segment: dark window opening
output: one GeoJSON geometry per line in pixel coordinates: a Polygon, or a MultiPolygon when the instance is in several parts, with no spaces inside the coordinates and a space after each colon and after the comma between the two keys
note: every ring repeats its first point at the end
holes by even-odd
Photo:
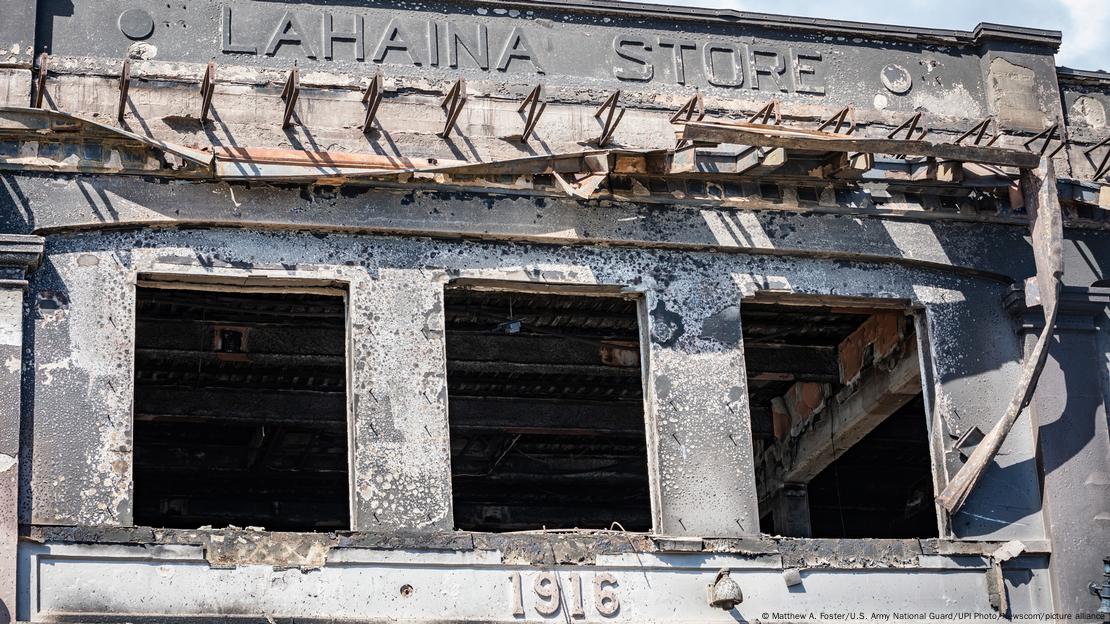
{"type": "Polygon", "coordinates": [[[137,291],[134,417],[134,517],[137,525],[173,528],[256,526],[271,530],[318,531],[350,529],[349,510],[345,347],[346,343],[345,299],[342,295],[249,293],[139,287],[137,291]]]}
{"type": "Polygon", "coordinates": [[[817,203],[820,199],[820,189],[813,187],[797,187],[797,197],[799,202],[817,203]]]}
{"type": "Polygon", "coordinates": [[[807,487],[813,536],[821,538],[917,538],[938,537],[927,430],[922,397],[918,396],[880,423],[876,428],[810,481],[807,487]]]}
{"type": "Polygon", "coordinates": [[[821,301],[800,297],[767,302],[745,302],[742,314],[762,531],[794,537],[839,538],[921,538],[937,536],[929,441],[912,318],[902,309],[860,307],[860,301],[821,301]]]}
{"type": "Polygon", "coordinates": [[[447,373],[455,524],[459,529],[481,531],[584,528],[609,529],[616,523],[628,531],[649,531],[651,525],[637,302],[623,297],[493,291],[448,286],[445,292],[447,373]]]}

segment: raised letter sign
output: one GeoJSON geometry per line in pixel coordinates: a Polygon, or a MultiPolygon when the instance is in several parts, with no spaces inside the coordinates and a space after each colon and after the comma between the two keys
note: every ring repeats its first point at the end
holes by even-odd
{"type": "Polygon", "coordinates": [[[274,56],[282,45],[289,44],[302,47],[307,57],[311,59],[317,59],[316,54],[310,42],[304,36],[305,30],[300,24],[296,16],[290,12],[286,12],[275,29],[266,48],[265,55],[274,56]]]}
{"type": "Polygon", "coordinates": [[[630,63],[616,66],[613,73],[618,79],[636,81],[651,81],[654,76],[654,66],[650,59],[649,55],[643,52],[650,52],[651,48],[645,39],[639,37],[619,35],[613,39],[613,49],[620,58],[630,61],[630,63]]]}

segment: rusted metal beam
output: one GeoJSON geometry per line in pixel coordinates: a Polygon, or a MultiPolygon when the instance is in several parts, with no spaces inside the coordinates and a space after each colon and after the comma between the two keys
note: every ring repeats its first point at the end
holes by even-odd
{"type": "Polygon", "coordinates": [[[42,139],[63,135],[67,139],[82,138],[93,140],[104,139],[127,140],[136,146],[169,153],[201,170],[210,170],[212,162],[212,154],[162,141],[96,121],[81,118],[76,115],[53,110],[16,107],[0,107],[0,127],[6,133],[28,133],[42,139]]]}
{"type": "Polygon", "coordinates": [[[811,130],[777,127],[741,122],[694,122],[685,124],[680,132],[681,138],[710,143],[722,143],[827,152],[836,151],[878,154],[906,154],[966,162],[974,162],[1023,168],[1035,168],[1039,162],[1037,155],[1020,150],[992,147],[958,145],[928,141],[923,139],[911,140],[850,137],[811,130]]]}
{"type": "Polygon", "coordinates": [[[924,138],[928,132],[928,128],[921,128],[921,132],[916,138],[913,134],[917,131],[924,113],[918,112],[905,121],[887,135],[887,139],[895,139],[904,129],[905,133],[904,140],[910,141],[915,140],[920,140],[924,138]]]}

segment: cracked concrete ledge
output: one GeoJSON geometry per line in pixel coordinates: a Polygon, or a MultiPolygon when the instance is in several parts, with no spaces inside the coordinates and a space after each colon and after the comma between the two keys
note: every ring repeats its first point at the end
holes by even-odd
{"type": "MultiPolygon", "coordinates": [[[[988,558],[1005,543],[997,541],[971,542],[933,539],[806,539],[759,535],[741,538],[680,538],[612,531],[579,531],[500,533],[443,532],[403,533],[336,532],[332,533],[287,533],[235,528],[190,530],[100,526],[68,527],[30,525],[21,527],[22,540],[45,544],[139,545],[151,547],[178,546],[201,546],[213,569],[246,565],[269,565],[279,568],[317,568],[326,565],[332,550],[491,551],[499,553],[502,564],[541,566],[562,565],[595,565],[600,555],[702,553],[733,555],[758,560],[781,557],[782,567],[854,569],[867,568],[918,568],[924,557],[988,558]]],[[[1050,550],[1048,541],[1025,541],[1025,554],[1047,554],[1050,550]]]]}

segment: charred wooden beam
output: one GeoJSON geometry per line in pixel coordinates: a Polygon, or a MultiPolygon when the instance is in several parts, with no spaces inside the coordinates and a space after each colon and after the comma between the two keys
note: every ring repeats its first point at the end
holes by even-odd
{"type": "Polygon", "coordinates": [[[645,435],[645,422],[642,402],[628,401],[604,402],[530,399],[451,397],[449,404],[449,419],[451,430],[465,433],[550,434],[581,436],[641,438],[645,435]]]}
{"type": "Polygon", "coordinates": [[[457,374],[501,374],[524,375],[568,375],[590,377],[637,377],[641,374],[638,368],[632,368],[585,364],[570,364],[551,362],[523,362],[448,360],[446,367],[448,375],[457,374]]]}
{"type": "Polygon", "coordinates": [[[710,149],[688,146],[675,150],[668,173],[729,174],[755,176],[767,174],[783,166],[787,161],[787,152],[783,149],[740,146],[731,149],[727,148],[710,149]]]}
{"type": "Polygon", "coordinates": [[[746,342],[744,348],[746,364],[749,375],[757,373],[770,373],[788,375],[796,379],[812,381],[839,381],[839,366],[836,346],[808,346],[789,344],[746,342]]]}
{"type": "Polygon", "coordinates": [[[446,350],[448,359],[452,361],[494,361],[525,363],[542,363],[557,362],[565,364],[607,365],[638,368],[640,355],[638,343],[623,341],[610,341],[599,339],[570,339],[561,335],[554,335],[469,333],[449,330],[446,334],[446,350]]]}
{"type": "Polygon", "coordinates": [[[904,342],[903,350],[890,368],[872,368],[860,379],[857,391],[842,402],[831,403],[820,417],[815,417],[812,426],[795,439],[785,442],[791,449],[781,455],[787,459],[782,471],[781,482],[806,483],[819,473],[891,415],[921,393],[922,387],[915,339],[904,342]]]}
{"type": "Polygon", "coordinates": [[[224,423],[264,423],[309,424],[332,423],[341,424],[346,421],[346,394],[342,392],[299,392],[276,390],[261,392],[246,392],[241,389],[213,387],[200,389],[180,386],[158,386],[143,389],[135,393],[134,412],[136,421],[204,422],[214,420],[224,423]]]}

